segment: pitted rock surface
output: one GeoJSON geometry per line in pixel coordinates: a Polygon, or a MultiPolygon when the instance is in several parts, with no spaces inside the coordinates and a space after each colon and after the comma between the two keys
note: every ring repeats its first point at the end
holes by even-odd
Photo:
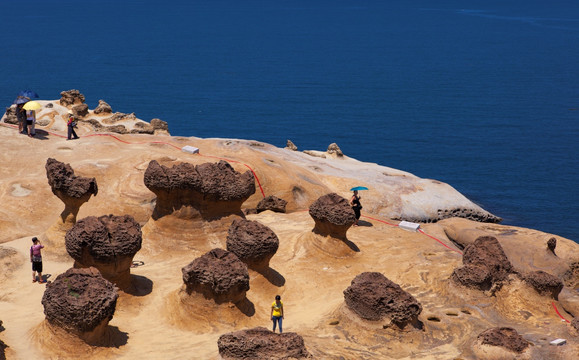
{"type": "Polygon", "coordinates": [[[130,284],[130,268],[134,255],[141,249],[142,237],[140,225],[129,215],[120,216],[106,215],[99,217],[88,217],[80,220],[66,233],[65,242],[67,252],[75,261],[75,267],[88,267],[93,266],[97,268],[105,278],[123,289],[130,284]]]}
{"type": "Polygon", "coordinates": [[[571,326],[579,333],[579,317],[575,317],[571,322],[571,326]]]}
{"type": "Polygon", "coordinates": [[[101,99],[99,102],[98,106],[94,109],[94,113],[97,114],[105,115],[106,114],[112,114],[112,109],[110,105],[108,103],[101,99]]]}
{"type": "Polygon", "coordinates": [[[95,178],[88,178],[76,176],[73,170],[69,164],[65,164],[52,158],[48,158],[45,167],[49,185],[51,186],[52,192],[62,200],[66,200],[62,198],[82,198],[88,195],[90,197],[91,194],[96,196],[98,192],[97,182],[95,178]]]}
{"type": "Polygon", "coordinates": [[[103,278],[97,268],[89,268],[81,269],[71,268],[56,278],[54,282],[48,284],[42,300],[46,319],[50,324],[58,326],[76,334],[80,334],[93,331],[98,327],[108,323],[112,318],[115,311],[118,294],[112,283],[103,278]]]}
{"type": "Polygon", "coordinates": [[[560,279],[550,274],[543,271],[537,271],[526,274],[523,278],[525,282],[532,286],[539,294],[549,296],[557,301],[559,294],[563,288],[564,284],[560,279]]]}
{"type": "Polygon", "coordinates": [[[307,350],[302,337],[296,333],[291,332],[279,334],[274,333],[262,327],[233,332],[221,335],[218,340],[218,345],[219,353],[223,359],[227,360],[242,359],[262,359],[267,360],[312,358],[307,350]]]}
{"type": "Polygon", "coordinates": [[[81,104],[85,103],[85,96],[78,91],[80,90],[73,89],[72,90],[64,91],[60,93],[61,97],[60,101],[59,101],[62,106],[68,106],[77,104],[81,104]]]}
{"type": "Polygon", "coordinates": [[[87,104],[80,104],[72,107],[72,109],[71,109],[75,118],[81,118],[87,116],[89,113],[89,109],[87,104]]]}
{"type": "Polygon", "coordinates": [[[152,126],[155,131],[167,131],[169,130],[167,122],[157,118],[155,118],[150,121],[150,125],[152,126]]]}
{"type": "Polygon", "coordinates": [[[256,221],[252,221],[243,219],[235,219],[229,228],[226,242],[227,250],[234,254],[250,268],[257,270],[266,269],[269,267],[269,261],[277,251],[279,246],[279,240],[276,234],[268,227],[256,221]]]}
{"type": "Polygon", "coordinates": [[[208,299],[213,299],[216,303],[231,302],[236,303],[245,299],[246,293],[249,289],[249,276],[247,266],[232,253],[222,249],[216,248],[196,259],[182,269],[183,279],[186,286],[187,293],[198,292],[208,299]]]}
{"type": "Polygon", "coordinates": [[[463,285],[484,290],[489,290],[494,286],[500,286],[513,271],[512,265],[506,256],[500,244],[496,238],[491,236],[482,236],[476,239],[474,243],[466,247],[463,254],[463,267],[455,269],[451,276],[453,280],[463,285]]]}
{"type": "Polygon", "coordinates": [[[325,236],[327,235],[339,238],[345,238],[347,230],[355,223],[355,214],[347,200],[335,193],[330,193],[319,198],[310,206],[309,213],[315,222],[314,232],[325,236]]]}
{"type": "Polygon", "coordinates": [[[158,217],[169,214],[183,206],[190,206],[198,210],[203,215],[210,216],[220,216],[240,213],[242,203],[255,193],[255,182],[253,174],[249,171],[242,174],[234,170],[229,163],[222,161],[215,163],[206,163],[195,166],[188,163],[181,163],[169,168],[161,165],[153,159],[149,164],[144,176],[145,185],[157,195],[157,203],[153,216],[158,217]]]}
{"type": "Polygon", "coordinates": [[[272,195],[270,195],[261,200],[256,207],[257,213],[260,213],[267,210],[280,213],[285,213],[286,211],[287,201],[272,195]]]}
{"type": "Polygon", "coordinates": [[[18,124],[17,111],[17,110],[16,106],[12,106],[10,107],[6,107],[5,117],[4,118],[4,122],[10,124],[18,124]]]}
{"type": "Polygon", "coordinates": [[[527,341],[521,337],[515,329],[504,327],[497,327],[488,329],[478,335],[477,340],[481,342],[482,345],[498,346],[517,353],[521,353],[530,345],[527,341]]]}
{"type": "Polygon", "coordinates": [[[374,321],[389,319],[394,323],[398,325],[402,325],[415,321],[422,310],[422,306],[412,295],[405,291],[397,284],[386,278],[383,274],[376,272],[365,272],[358,275],[352,280],[351,284],[344,292],[344,296],[346,305],[359,316],[364,319],[374,321]]]}

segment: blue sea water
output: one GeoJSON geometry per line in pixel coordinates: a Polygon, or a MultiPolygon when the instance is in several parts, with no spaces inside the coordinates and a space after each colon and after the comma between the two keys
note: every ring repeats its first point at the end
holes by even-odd
{"type": "Polygon", "coordinates": [[[418,176],[444,181],[489,211],[504,218],[504,223],[550,232],[579,241],[579,186],[579,1],[505,0],[472,1],[378,0],[261,1],[191,0],[26,0],[0,0],[0,102],[8,106],[20,89],[35,89],[43,99],[57,99],[61,90],[80,89],[93,109],[101,98],[119,112],[133,112],[144,120],[160,118],[168,122],[172,135],[253,139],[283,147],[289,138],[302,149],[322,150],[335,141],[348,156],[411,172],[418,176]]]}

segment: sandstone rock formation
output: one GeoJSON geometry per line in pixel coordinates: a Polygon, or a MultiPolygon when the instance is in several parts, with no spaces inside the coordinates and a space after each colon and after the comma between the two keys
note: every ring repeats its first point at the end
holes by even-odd
{"type": "Polygon", "coordinates": [[[256,208],[256,212],[259,213],[268,210],[275,212],[282,213],[286,212],[287,201],[284,200],[272,195],[270,195],[261,200],[258,204],[256,208]]]}
{"type": "Polygon", "coordinates": [[[173,214],[179,217],[190,218],[200,217],[208,220],[234,214],[241,214],[241,206],[255,191],[255,183],[253,174],[249,171],[241,174],[233,169],[229,163],[222,161],[215,163],[207,163],[195,166],[187,163],[181,163],[169,168],[161,165],[153,159],[149,164],[144,176],[145,185],[158,196],[152,218],[156,220],[167,215],[173,214]]]}
{"type": "Polygon", "coordinates": [[[60,101],[59,101],[62,106],[68,106],[81,104],[85,103],[85,96],[78,91],[80,90],[73,89],[72,90],[64,91],[60,93],[61,97],[60,101]]]}
{"type": "Polygon", "coordinates": [[[557,242],[556,238],[553,237],[549,239],[547,243],[547,250],[554,254],[555,254],[555,250],[557,242]]]}
{"type": "Polygon", "coordinates": [[[106,215],[98,217],[91,216],[80,220],[68,231],[65,237],[65,243],[68,254],[75,260],[74,267],[79,268],[96,267],[102,275],[106,279],[122,289],[127,289],[131,287],[130,270],[134,255],[141,249],[142,237],[140,225],[129,215],[120,216],[106,215]]]}
{"type": "Polygon", "coordinates": [[[82,118],[88,115],[89,113],[89,109],[87,104],[80,104],[78,105],[74,105],[71,109],[75,118],[82,118]]]}
{"type": "Polygon", "coordinates": [[[154,128],[155,134],[162,133],[168,133],[168,123],[160,119],[156,118],[155,118],[150,121],[150,125],[154,128]]]}
{"type": "Polygon", "coordinates": [[[182,268],[183,280],[186,286],[186,291],[189,295],[194,292],[202,294],[207,299],[212,299],[218,304],[226,302],[238,303],[246,299],[246,293],[249,289],[249,277],[247,266],[232,253],[225,250],[216,248],[196,259],[186,266],[182,268]]]}
{"type": "Polygon", "coordinates": [[[10,124],[18,124],[17,114],[17,110],[15,105],[8,107],[6,107],[5,117],[4,115],[4,122],[10,124]]]}
{"type": "Polygon", "coordinates": [[[57,277],[53,283],[49,283],[42,299],[42,303],[47,322],[52,325],[62,328],[80,337],[88,343],[98,342],[102,337],[109,322],[112,318],[115,311],[118,294],[113,284],[103,278],[96,268],[77,269],[72,268],[57,277]]]}
{"type": "Polygon", "coordinates": [[[99,102],[98,106],[94,109],[94,114],[103,115],[112,114],[112,109],[110,105],[108,103],[101,99],[99,102]]]}
{"type": "Polygon", "coordinates": [[[296,151],[298,150],[298,148],[292,141],[288,139],[286,142],[286,146],[285,148],[289,150],[296,151]]]}
{"type": "Polygon", "coordinates": [[[400,328],[404,328],[409,323],[417,324],[418,316],[422,310],[421,304],[410,294],[405,291],[398,285],[386,278],[383,274],[376,272],[365,272],[356,276],[352,281],[350,286],[343,292],[346,306],[363,319],[374,321],[380,321],[388,318],[392,323],[400,328]]]}
{"type": "Polygon", "coordinates": [[[336,143],[333,143],[329,145],[327,149],[327,153],[330,154],[340,157],[343,157],[344,154],[336,143]]]}
{"type": "Polygon", "coordinates": [[[76,176],[73,170],[69,164],[65,164],[52,158],[48,158],[45,166],[48,182],[54,195],[55,195],[64,203],[65,207],[56,223],[52,225],[45,235],[48,241],[53,244],[62,244],[65,234],[76,222],[76,218],[79,210],[82,205],[89,200],[92,195],[96,196],[98,192],[97,182],[95,178],[88,178],[76,176]]]}
{"type": "Polygon", "coordinates": [[[261,272],[266,271],[269,267],[269,261],[277,251],[279,246],[279,240],[276,234],[268,227],[256,221],[252,221],[243,219],[235,219],[231,225],[228,232],[226,245],[228,250],[234,254],[250,268],[261,272]]]}
{"type": "Polygon", "coordinates": [[[454,270],[451,277],[454,281],[465,286],[471,287],[485,291],[490,290],[494,291],[501,287],[509,274],[513,272],[512,265],[506,256],[500,244],[496,238],[491,236],[481,236],[475,240],[475,242],[465,248],[463,256],[463,266],[454,270]]]}
{"type": "Polygon", "coordinates": [[[571,326],[575,329],[575,331],[579,333],[579,317],[575,317],[571,322],[571,326]]]}
{"type": "Polygon", "coordinates": [[[218,340],[219,353],[223,359],[227,360],[248,359],[260,359],[267,360],[312,358],[306,348],[302,337],[296,333],[288,333],[276,334],[262,327],[228,333],[220,336],[218,340]]]}
{"type": "Polygon", "coordinates": [[[341,239],[346,239],[346,232],[355,223],[355,214],[347,200],[335,193],[330,193],[319,198],[310,206],[309,211],[310,216],[315,220],[315,226],[312,232],[325,236],[329,236],[341,239]]]}
{"type": "Polygon", "coordinates": [[[556,277],[550,274],[543,271],[535,271],[524,275],[523,280],[534,288],[539,294],[549,296],[557,301],[559,294],[563,288],[564,285],[562,281],[556,277]]]}
{"type": "Polygon", "coordinates": [[[504,327],[494,327],[486,330],[477,336],[477,341],[484,345],[496,346],[501,347],[516,353],[521,353],[529,346],[529,342],[522,338],[515,329],[504,327]]]}

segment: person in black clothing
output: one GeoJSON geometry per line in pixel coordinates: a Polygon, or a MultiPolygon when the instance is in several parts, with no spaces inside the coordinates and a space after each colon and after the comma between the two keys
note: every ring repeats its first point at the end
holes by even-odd
{"type": "Polygon", "coordinates": [[[361,202],[360,203],[361,196],[358,195],[358,191],[354,189],[353,194],[353,195],[350,201],[350,204],[355,213],[356,220],[354,224],[354,226],[358,226],[358,221],[361,215],[361,211],[362,207],[361,202]]]}
{"type": "Polygon", "coordinates": [[[26,112],[23,108],[24,103],[20,104],[16,104],[16,114],[18,122],[18,128],[20,133],[24,134],[28,134],[26,123],[26,112]]]}
{"type": "Polygon", "coordinates": [[[79,138],[76,133],[74,129],[74,128],[76,124],[74,116],[71,110],[70,112],[69,110],[68,115],[67,127],[68,129],[67,140],[76,139],[78,139],[79,138]],[[74,136],[74,138],[71,137],[74,136]]]}

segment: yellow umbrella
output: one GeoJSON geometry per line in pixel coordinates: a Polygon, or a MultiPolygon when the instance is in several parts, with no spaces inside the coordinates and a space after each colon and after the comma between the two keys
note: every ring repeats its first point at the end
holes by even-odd
{"type": "Polygon", "coordinates": [[[23,107],[23,109],[28,110],[37,110],[43,107],[42,106],[42,105],[35,101],[28,101],[23,107]]]}

